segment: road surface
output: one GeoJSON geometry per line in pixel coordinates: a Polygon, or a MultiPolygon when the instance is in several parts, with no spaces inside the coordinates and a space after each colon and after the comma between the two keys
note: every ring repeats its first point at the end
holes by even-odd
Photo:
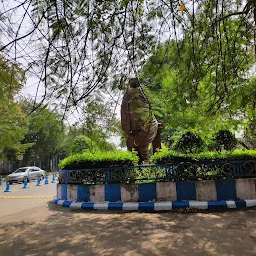
{"type": "MultiPolygon", "coordinates": [[[[0,192],[0,256],[37,256],[51,255],[55,256],[86,255],[113,255],[136,256],[143,255],[147,256],[154,255],[219,255],[228,256],[235,255],[239,256],[256,255],[256,209],[244,210],[233,210],[218,212],[184,212],[148,213],[126,213],[94,211],[90,212],[74,211],[51,203],[51,199],[55,194],[57,184],[52,184],[35,187],[36,183],[32,182],[29,189],[21,189],[22,184],[12,185],[12,193],[6,193],[0,192]]],[[[2,185],[0,191],[5,190],[2,185]]]]}

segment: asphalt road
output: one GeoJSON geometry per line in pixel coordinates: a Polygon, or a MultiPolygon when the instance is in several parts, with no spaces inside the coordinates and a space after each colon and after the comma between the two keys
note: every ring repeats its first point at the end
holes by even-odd
{"type": "Polygon", "coordinates": [[[28,189],[23,189],[23,183],[13,183],[11,186],[10,184],[11,192],[4,192],[4,191],[6,187],[6,183],[4,181],[3,183],[0,187],[0,196],[19,196],[32,195],[30,196],[37,195],[42,195],[55,196],[56,194],[56,183],[51,183],[52,179],[52,175],[50,175],[48,179],[49,184],[45,185],[44,184],[44,180],[43,180],[40,182],[41,186],[36,186],[37,183],[38,182],[33,180],[28,183],[29,187],[28,189]]]}
{"type": "MultiPolygon", "coordinates": [[[[145,213],[129,213],[94,211],[89,212],[75,211],[53,204],[52,199],[56,191],[56,184],[43,185],[36,188],[36,182],[32,182],[29,189],[22,189],[22,184],[11,186],[12,192],[8,193],[0,192],[0,256],[39,256],[50,255],[55,256],[86,255],[122,255],[126,256],[177,255],[211,255],[234,256],[256,255],[256,209],[244,210],[232,210],[217,212],[187,212],[145,213]]],[[[5,190],[2,185],[0,191],[5,190]]]]}
{"type": "Polygon", "coordinates": [[[15,183],[10,186],[12,192],[4,192],[6,186],[5,181],[0,187],[0,218],[15,213],[21,212],[31,207],[38,205],[42,205],[42,201],[48,201],[52,199],[56,194],[56,183],[51,183],[51,176],[49,176],[49,185],[44,185],[44,181],[41,182],[41,186],[36,186],[37,182],[35,181],[31,181],[27,184],[29,184],[29,188],[23,190],[23,183],[18,183],[20,184],[15,183]]]}

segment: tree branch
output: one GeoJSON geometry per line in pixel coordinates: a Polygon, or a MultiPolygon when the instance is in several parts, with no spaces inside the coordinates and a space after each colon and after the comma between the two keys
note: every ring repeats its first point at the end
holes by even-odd
{"type": "Polygon", "coordinates": [[[232,16],[241,15],[247,15],[248,13],[247,9],[246,11],[244,10],[245,11],[236,12],[228,14],[222,17],[220,17],[220,18],[215,20],[215,23],[219,22],[232,16]]]}

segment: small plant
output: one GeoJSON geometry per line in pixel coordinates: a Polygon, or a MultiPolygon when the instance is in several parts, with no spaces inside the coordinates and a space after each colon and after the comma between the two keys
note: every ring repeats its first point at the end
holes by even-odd
{"type": "Polygon", "coordinates": [[[177,142],[174,149],[175,149],[175,151],[187,154],[196,153],[202,152],[205,144],[201,137],[189,131],[188,132],[182,135],[182,136],[177,142]]]}

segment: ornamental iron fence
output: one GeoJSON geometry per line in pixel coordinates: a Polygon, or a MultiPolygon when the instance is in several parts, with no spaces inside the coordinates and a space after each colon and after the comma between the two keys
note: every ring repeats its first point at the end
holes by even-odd
{"type": "Polygon", "coordinates": [[[242,178],[256,177],[256,161],[249,160],[247,161],[213,161],[211,162],[207,161],[189,162],[174,164],[142,165],[144,166],[119,166],[104,168],[73,170],[61,170],[59,174],[59,183],[72,184],[91,184],[114,183],[130,183],[138,181],[146,181],[150,182],[161,181],[184,181],[207,180],[242,178]]]}

